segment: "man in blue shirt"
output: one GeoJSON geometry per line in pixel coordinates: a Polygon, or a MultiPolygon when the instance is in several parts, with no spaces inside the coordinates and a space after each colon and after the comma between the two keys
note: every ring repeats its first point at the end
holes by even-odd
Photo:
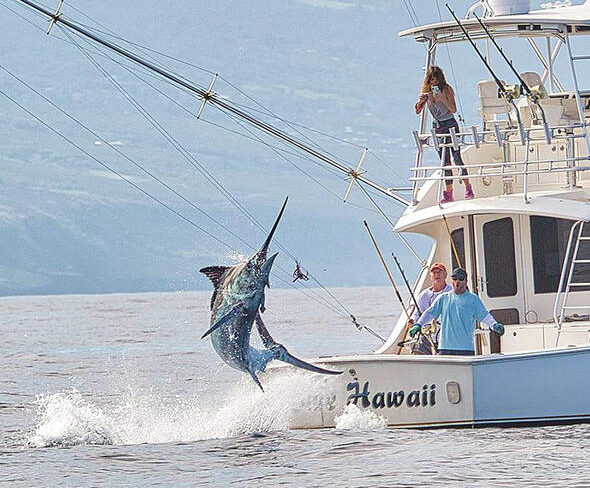
{"type": "Polygon", "coordinates": [[[474,349],[473,340],[476,322],[480,322],[492,330],[503,336],[504,330],[503,325],[496,322],[492,315],[488,312],[480,298],[466,289],[467,283],[467,272],[461,268],[455,268],[451,276],[453,290],[438,297],[434,302],[419,318],[409,332],[410,336],[414,337],[421,329],[423,325],[440,316],[441,326],[441,332],[439,342],[439,354],[446,355],[474,355],[474,349]]]}

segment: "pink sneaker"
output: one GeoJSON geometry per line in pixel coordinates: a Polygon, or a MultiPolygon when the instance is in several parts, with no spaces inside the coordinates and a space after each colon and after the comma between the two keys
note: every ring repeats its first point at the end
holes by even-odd
{"type": "Polygon", "coordinates": [[[453,202],[454,200],[453,194],[451,189],[451,191],[443,191],[443,197],[440,202],[442,204],[453,202]]]}
{"type": "Polygon", "coordinates": [[[474,195],[471,184],[467,184],[469,185],[466,185],[466,189],[464,198],[465,200],[469,200],[474,198],[474,195]]]}

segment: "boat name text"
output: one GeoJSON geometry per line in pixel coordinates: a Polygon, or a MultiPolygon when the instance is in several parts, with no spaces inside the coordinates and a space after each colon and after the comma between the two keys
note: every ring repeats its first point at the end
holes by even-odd
{"type": "Polygon", "coordinates": [[[365,382],[361,390],[358,380],[347,384],[347,391],[352,391],[347,400],[347,404],[361,405],[364,408],[371,406],[376,409],[385,408],[398,408],[405,404],[408,407],[419,407],[434,406],[436,403],[436,385],[424,385],[421,390],[414,390],[407,392],[403,390],[395,391],[382,391],[371,393],[368,380],[365,382]]]}

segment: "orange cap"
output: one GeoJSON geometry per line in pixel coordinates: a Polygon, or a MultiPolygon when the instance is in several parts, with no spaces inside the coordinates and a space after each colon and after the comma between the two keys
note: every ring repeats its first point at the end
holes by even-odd
{"type": "Polygon", "coordinates": [[[447,273],[446,267],[442,263],[438,262],[437,262],[433,264],[432,265],[430,268],[430,272],[431,272],[435,269],[439,269],[443,271],[446,275],[447,273]]]}

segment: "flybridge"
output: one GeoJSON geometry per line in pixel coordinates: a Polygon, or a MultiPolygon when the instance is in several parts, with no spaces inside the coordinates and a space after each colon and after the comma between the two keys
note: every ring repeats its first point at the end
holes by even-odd
{"type": "Polygon", "coordinates": [[[15,0],[45,15],[50,22],[48,34],[55,25],[61,25],[106,48],[122,57],[135,63],[165,79],[180,88],[187,90],[197,96],[202,102],[197,117],[201,115],[206,104],[210,103],[225,112],[235,116],[261,131],[281,140],[291,146],[336,169],[351,179],[351,183],[361,183],[385,195],[406,206],[410,203],[407,200],[397,194],[393,189],[384,187],[365,177],[360,169],[366,151],[363,151],[356,169],[338,160],[294,137],[282,130],[242,110],[227,100],[218,95],[212,90],[217,76],[214,76],[209,86],[206,90],[150,62],[133,52],[109,41],[95,34],[75,23],[64,18],[61,11],[63,0],[61,0],[56,11],[52,12],[29,0],[15,0]]]}
{"type": "MultiPolygon", "coordinates": [[[[486,26],[492,30],[496,36],[510,36],[533,37],[545,36],[549,32],[559,32],[561,26],[566,26],[569,33],[573,35],[580,34],[588,34],[590,29],[590,2],[586,1],[583,5],[543,9],[508,15],[500,14],[484,15],[486,26]]],[[[436,36],[438,42],[453,42],[466,40],[462,31],[452,20],[410,28],[400,32],[400,37],[413,36],[419,41],[426,42],[436,36]]],[[[485,39],[486,35],[475,18],[468,18],[475,10],[471,8],[462,23],[473,39],[485,39]]],[[[480,1],[479,5],[485,3],[480,1]]]]}

